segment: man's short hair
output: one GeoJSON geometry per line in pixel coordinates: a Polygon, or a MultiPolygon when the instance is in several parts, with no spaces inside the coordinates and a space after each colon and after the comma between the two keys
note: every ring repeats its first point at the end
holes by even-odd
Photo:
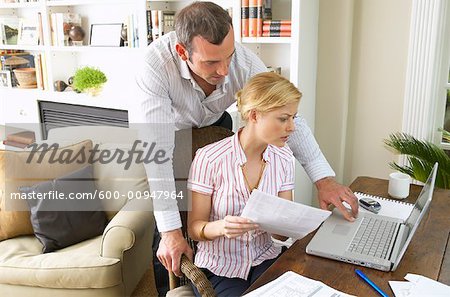
{"type": "Polygon", "coordinates": [[[232,20],[227,11],[215,3],[209,2],[195,2],[184,8],[176,14],[175,25],[175,29],[179,43],[183,45],[189,53],[192,51],[192,41],[195,36],[200,36],[209,42],[216,45],[220,45],[226,36],[232,28],[232,20]]]}

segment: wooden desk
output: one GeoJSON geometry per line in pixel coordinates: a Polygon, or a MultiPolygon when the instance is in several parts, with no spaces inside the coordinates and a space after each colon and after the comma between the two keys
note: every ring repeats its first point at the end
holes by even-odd
{"type": "MultiPolygon", "coordinates": [[[[358,278],[354,271],[358,267],[384,291],[394,297],[388,283],[389,280],[404,280],[404,276],[408,273],[417,273],[450,285],[450,244],[449,240],[450,226],[450,190],[435,189],[433,199],[428,213],[423,219],[397,270],[393,272],[385,272],[332,260],[306,254],[305,249],[314,234],[311,234],[301,240],[297,241],[251,286],[248,292],[257,288],[266,283],[275,279],[285,272],[290,270],[305,276],[322,282],[340,291],[359,296],[380,296],[364,282],[358,278]]],[[[388,181],[369,177],[358,177],[350,187],[353,191],[358,191],[380,196],[387,197],[388,181]]],[[[412,185],[410,195],[407,199],[408,202],[414,202],[421,190],[420,186],[412,185]]]]}

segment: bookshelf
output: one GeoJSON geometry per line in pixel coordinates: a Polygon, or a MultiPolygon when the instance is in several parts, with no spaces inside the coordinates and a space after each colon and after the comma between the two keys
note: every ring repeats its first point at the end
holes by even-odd
{"type": "MultiPolygon", "coordinates": [[[[177,11],[193,1],[185,0],[146,1],[142,0],[40,0],[36,2],[0,3],[0,15],[12,15],[21,18],[35,17],[39,12],[42,17],[42,23],[43,43],[36,45],[0,45],[1,50],[24,50],[34,55],[40,54],[45,56],[45,74],[48,82],[46,90],[0,89],[3,94],[2,98],[22,96],[31,100],[52,98],[60,100],[76,101],[81,95],[69,92],[57,92],[53,90],[53,82],[59,80],[66,81],[73,74],[78,67],[89,65],[97,67],[106,73],[108,80],[105,89],[114,88],[111,92],[106,92],[94,100],[91,104],[106,106],[111,105],[120,106],[121,97],[129,93],[129,85],[134,83],[132,79],[133,63],[139,63],[140,54],[146,46],[147,31],[146,16],[146,9],[172,10],[177,11]],[[90,28],[91,24],[124,22],[129,14],[134,14],[137,19],[137,29],[139,36],[139,45],[133,48],[123,47],[94,47],[88,46],[90,28]],[[78,13],[82,20],[82,27],[86,34],[83,41],[83,46],[68,46],[54,45],[52,38],[50,16],[54,13],[78,13]]],[[[293,25],[292,37],[249,37],[241,38],[240,18],[241,0],[217,0],[216,3],[232,11],[236,40],[251,48],[268,66],[281,67],[282,73],[298,86],[298,70],[299,26],[293,25]]],[[[307,0],[298,1],[286,0],[273,0],[273,19],[291,19],[293,24],[299,24],[300,3],[307,0]]],[[[127,104],[121,104],[125,109],[127,104]]]]}
{"type": "MultiPolygon", "coordinates": [[[[146,46],[147,34],[146,9],[178,11],[192,0],[166,0],[162,1],[128,0],[42,0],[37,2],[19,3],[0,3],[0,15],[14,15],[20,17],[34,16],[41,12],[44,44],[40,45],[0,45],[0,49],[17,50],[25,50],[33,54],[44,54],[46,58],[46,71],[49,87],[45,90],[32,89],[0,88],[0,124],[40,123],[38,104],[39,100],[127,110],[131,100],[130,95],[134,82],[133,68],[136,63],[141,63],[140,57],[146,46]],[[136,15],[139,40],[139,46],[134,48],[122,47],[88,47],[90,25],[98,23],[123,23],[130,14],[136,15]],[[93,98],[86,95],[68,91],[60,92],[53,91],[53,82],[57,80],[67,81],[77,68],[86,65],[98,67],[107,75],[108,80],[101,95],[93,98]],[[83,28],[86,34],[83,42],[84,46],[57,46],[52,44],[50,14],[72,12],[81,14],[83,28]]],[[[318,21],[318,5],[316,0],[272,0],[272,19],[290,19],[292,23],[291,37],[249,37],[241,38],[241,0],[215,0],[219,5],[232,11],[235,36],[236,40],[252,50],[265,62],[266,66],[281,67],[281,73],[296,85],[304,93],[300,106],[300,112],[307,120],[312,129],[314,124],[318,21]]],[[[296,184],[303,187],[296,189],[296,196],[312,197],[312,189],[304,186],[309,180],[302,170],[297,170],[296,184]]],[[[237,127],[240,121],[234,105],[229,108],[237,127]]]]}

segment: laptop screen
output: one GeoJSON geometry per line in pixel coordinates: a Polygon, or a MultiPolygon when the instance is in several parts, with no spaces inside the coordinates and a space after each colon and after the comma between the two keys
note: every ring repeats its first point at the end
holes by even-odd
{"type": "Polygon", "coordinates": [[[436,162],[425,184],[422,189],[411,213],[405,223],[408,228],[409,232],[408,236],[401,250],[399,255],[395,261],[392,270],[393,271],[396,269],[400,261],[405,253],[408,246],[411,241],[414,234],[420,222],[431,202],[437,172],[438,164],[436,162]]]}
{"type": "Polygon", "coordinates": [[[433,168],[424,186],[423,187],[421,192],[418,197],[411,213],[407,219],[405,223],[409,229],[409,230],[413,230],[412,229],[418,220],[420,214],[425,206],[427,201],[431,199],[432,195],[430,195],[430,190],[432,191],[435,187],[431,187],[432,183],[432,179],[433,180],[433,184],[434,186],[433,172],[435,171],[434,168],[433,168]]]}

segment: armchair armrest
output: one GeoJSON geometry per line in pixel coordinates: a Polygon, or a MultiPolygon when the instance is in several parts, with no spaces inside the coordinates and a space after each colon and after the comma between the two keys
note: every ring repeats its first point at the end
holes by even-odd
{"type": "Polygon", "coordinates": [[[117,258],[123,260],[123,253],[127,250],[133,247],[136,241],[143,237],[145,232],[150,228],[151,232],[154,232],[154,218],[153,211],[149,210],[142,210],[142,207],[138,209],[139,200],[130,200],[113,218],[106,227],[103,233],[101,251],[101,256],[104,257],[117,258]]]}

